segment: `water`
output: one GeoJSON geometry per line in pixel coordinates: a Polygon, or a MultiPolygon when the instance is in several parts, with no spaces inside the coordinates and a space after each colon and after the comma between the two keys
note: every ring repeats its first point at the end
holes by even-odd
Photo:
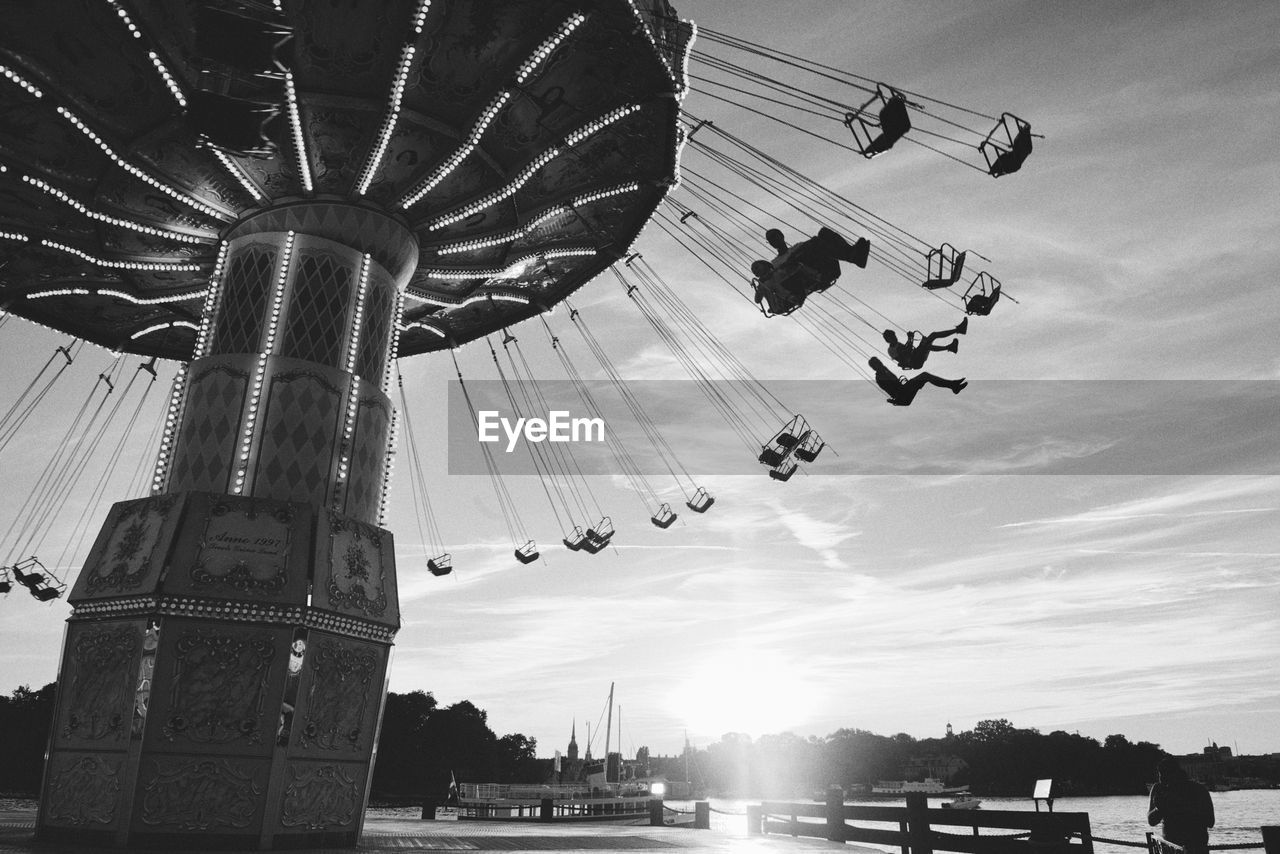
{"type": "MultiPolygon", "coordinates": [[[[1210,832],[1210,846],[1261,842],[1260,825],[1280,825],[1280,790],[1242,790],[1212,793],[1217,825],[1210,832]]],[[[1054,799],[1054,812],[1087,812],[1093,836],[1139,843],[1145,841],[1148,800],[1146,796],[1107,796],[1103,797],[1067,797],[1054,799]]],[[[747,804],[758,804],[760,800],[710,799],[712,829],[735,835],[745,835],[747,804]]],[[[1035,810],[1034,802],[1027,798],[982,797],[981,810],[1035,810]]],[[[886,806],[902,806],[903,800],[880,799],[847,803],[886,806]]],[[[1104,854],[1119,854],[1125,847],[1095,841],[1095,847],[1104,854]]],[[[671,802],[667,804],[676,809],[693,811],[693,802],[671,802]]],[[[929,806],[938,808],[947,798],[929,798],[929,806]]]]}

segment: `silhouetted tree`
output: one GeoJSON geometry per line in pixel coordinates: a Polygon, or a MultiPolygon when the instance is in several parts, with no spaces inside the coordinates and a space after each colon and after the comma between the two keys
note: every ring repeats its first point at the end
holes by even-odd
{"type": "Polygon", "coordinates": [[[0,696],[0,791],[18,795],[36,796],[39,789],[43,766],[43,760],[54,710],[56,683],[50,683],[35,691],[25,684],[13,690],[10,697],[0,696]]]}

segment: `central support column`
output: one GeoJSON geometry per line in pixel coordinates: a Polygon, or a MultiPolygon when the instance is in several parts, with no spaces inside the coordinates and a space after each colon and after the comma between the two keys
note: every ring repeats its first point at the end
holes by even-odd
{"type": "Polygon", "coordinates": [[[374,210],[339,202],[309,202],[262,211],[226,233],[193,362],[179,374],[151,497],[115,504],[75,585],[37,831],[40,837],[134,848],[293,848],[357,844],[372,769],[391,643],[399,624],[392,537],[379,526],[395,412],[386,393],[402,290],[417,260],[417,241],[399,222],[374,210]]]}

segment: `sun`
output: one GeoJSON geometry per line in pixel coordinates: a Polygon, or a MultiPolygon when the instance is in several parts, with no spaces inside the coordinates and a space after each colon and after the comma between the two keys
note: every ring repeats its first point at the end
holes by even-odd
{"type": "Polygon", "coordinates": [[[706,659],[678,684],[668,698],[669,710],[677,717],[685,721],[691,734],[714,738],[730,732],[746,733],[754,738],[767,734],[784,732],[803,722],[812,710],[821,704],[817,685],[806,682],[796,671],[794,666],[775,654],[743,650],[706,659]]]}

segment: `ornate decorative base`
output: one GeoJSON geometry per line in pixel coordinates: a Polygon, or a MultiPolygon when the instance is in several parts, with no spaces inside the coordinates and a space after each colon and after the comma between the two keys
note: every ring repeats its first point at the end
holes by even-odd
{"type": "Polygon", "coordinates": [[[227,848],[262,849],[354,845],[359,836],[377,739],[391,641],[399,624],[392,537],[379,527],[304,504],[207,493],[169,493],[114,505],[69,600],[73,605],[60,674],[58,702],[37,828],[38,838],[134,848],[227,848]]]}

